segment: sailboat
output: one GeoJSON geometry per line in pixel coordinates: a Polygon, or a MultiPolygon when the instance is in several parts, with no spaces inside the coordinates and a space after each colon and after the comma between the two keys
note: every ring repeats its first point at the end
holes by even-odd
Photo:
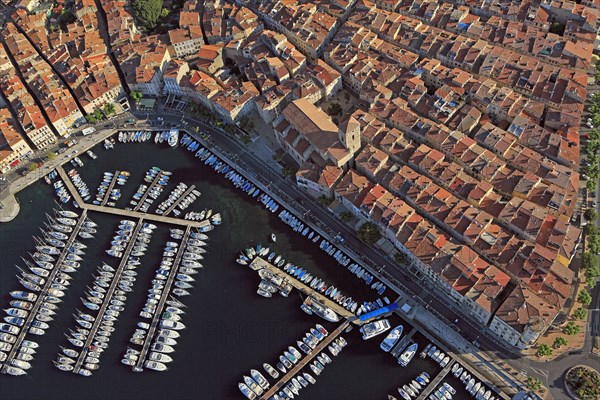
{"type": "Polygon", "coordinates": [[[271,235],[271,240],[274,242],[276,242],[276,236],[273,232],[271,235]]]}

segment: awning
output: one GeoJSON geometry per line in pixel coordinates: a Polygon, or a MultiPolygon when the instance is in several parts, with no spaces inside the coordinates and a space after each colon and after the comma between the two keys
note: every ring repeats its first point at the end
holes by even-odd
{"type": "Polygon", "coordinates": [[[10,167],[14,167],[18,165],[20,163],[20,159],[18,159],[14,160],[14,161],[10,163],[10,167]]]}

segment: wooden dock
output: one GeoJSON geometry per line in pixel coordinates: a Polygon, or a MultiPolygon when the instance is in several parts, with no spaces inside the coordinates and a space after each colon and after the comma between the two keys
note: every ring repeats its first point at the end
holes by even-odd
{"type": "MultiPolygon", "coordinates": [[[[103,213],[117,215],[129,218],[151,220],[151,221],[183,226],[188,226],[200,228],[210,225],[210,220],[196,221],[192,221],[169,217],[162,215],[153,214],[140,212],[135,210],[126,210],[114,207],[109,207],[85,203],[82,199],[62,167],[57,167],[58,173],[65,182],[65,184],[72,195],[77,202],[81,209],[103,213]]],[[[144,195],[146,195],[150,189],[148,189],[144,195]]],[[[141,201],[137,204],[140,205],[141,201]]]]}
{"type": "Polygon", "coordinates": [[[310,354],[306,355],[295,365],[276,383],[262,395],[261,399],[265,400],[271,398],[276,393],[305,367],[331,343],[335,339],[347,328],[351,321],[346,320],[319,343],[316,347],[310,354]]]}
{"type": "Polygon", "coordinates": [[[159,181],[162,177],[161,172],[162,174],[162,169],[156,176],[146,190],[138,202],[138,203],[133,209],[133,211],[138,211],[148,197],[150,192],[157,186],[159,181]]]}
{"type": "Polygon", "coordinates": [[[451,370],[454,363],[453,359],[428,385],[424,390],[417,398],[417,400],[426,400],[430,393],[432,393],[442,382],[442,381],[451,370]]]}
{"type": "Polygon", "coordinates": [[[151,323],[149,328],[141,351],[138,357],[137,364],[132,369],[142,370],[146,357],[156,330],[160,322],[160,316],[161,318],[163,308],[170,294],[170,290],[178,271],[178,267],[181,261],[183,254],[186,250],[187,245],[186,244],[192,229],[188,226],[185,232],[176,255],[173,265],[172,265],[161,296],[151,323]]]}
{"type": "Polygon", "coordinates": [[[110,285],[105,294],[104,299],[105,300],[98,311],[90,331],[82,348],[72,371],[74,373],[79,373],[86,357],[95,338],[97,332],[101,324],[104,320],[103,318],[108,307],[111,299],[118,285],[123,272],[127,264],[135,243],[143,224],[143,219],[139,219],[132,233],[130,240],[125,249],[118,267],[115,272],[110,285]]]}
{"type": "Polygon", "coordinates": [[[195,185],[191,185],[172,205],[168,208],[167,209],[162,215],[166,216],[175,209],[176,206],[180,204],[183,200],[185,198],[195,189],[195,185]]]}
{"type": "Polygon", "coordinates": [[[292,286],[307,296],[312,296],[336,312],[342,318],[347,319],[356,324],[360,324],[360,320],[351,312],[327,297],[298,280],[284,271],[276,267],[261,257],[257,257],[251,262],[250,266],[252,269],[257,270],[264,268],[274,274],[277,274],[286,278],[292,286]]]}
{"type": "Polygon", "coordinates": [[[103,199],[100,205],[105,207],[107,203],[110,198],[110,196],[111,192],[115,185],[117,181],[120,171],[115,171],[115,172],[103,199]]]}
{"type": "MultiPolygon", "coordinates": [[[[76,239],[83,224],[87,217],[87,211],[83,210],[65,246],[56,261],[55,266],[50,272],[43,287],[41,292],[37,293],[37,298],[25,321],[24,325],[21,328],[16,340],[6,358],[3,365],[9,366],[14,358],[17,351],[28,333],[38,311],[43,303],[48,290],[53,282],[56,276],[60,270],[60,266],[70,252],[68,250],[76,239]]],[[[3,367],[1,372],[6,373],[6,369],[3,367]]]]}
{"type": "Polygon", "coordinates": [[[394,347],[390,353],[394,358],[397,358],[402,352],[417,331],[417,330],[418,329],[414,328],[410,332],[401,339],[398,344],[394,347]]]}

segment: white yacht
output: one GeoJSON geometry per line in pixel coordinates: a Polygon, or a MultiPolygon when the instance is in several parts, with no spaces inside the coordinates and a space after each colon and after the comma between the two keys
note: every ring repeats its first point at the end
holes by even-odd
{"type": "Polygon", "coordinates": [[[363,335],[363,340],[367,340],[380,334],[390,329],[390,322],[386,319],[376,321],[363,325],[360,329],[360,331],[363,335]]]}
{"type": "Polygon", "coordinates": [[[388,352],[394,347],[399,340],[402,334],[403,330],[403,325],[399,325],[393,329],[380,344],[380,347],[383,351],[388,352]]]}

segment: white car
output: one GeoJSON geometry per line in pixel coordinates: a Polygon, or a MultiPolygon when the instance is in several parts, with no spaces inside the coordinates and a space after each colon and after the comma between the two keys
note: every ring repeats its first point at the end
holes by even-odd
{"type": "Polygon", "coordinates": [[[591,129],[595,128],[594,127],[593,123],[591,123],[593,122],[589,120],[586,122],[586,126],[590,128],[591,129]]]}

